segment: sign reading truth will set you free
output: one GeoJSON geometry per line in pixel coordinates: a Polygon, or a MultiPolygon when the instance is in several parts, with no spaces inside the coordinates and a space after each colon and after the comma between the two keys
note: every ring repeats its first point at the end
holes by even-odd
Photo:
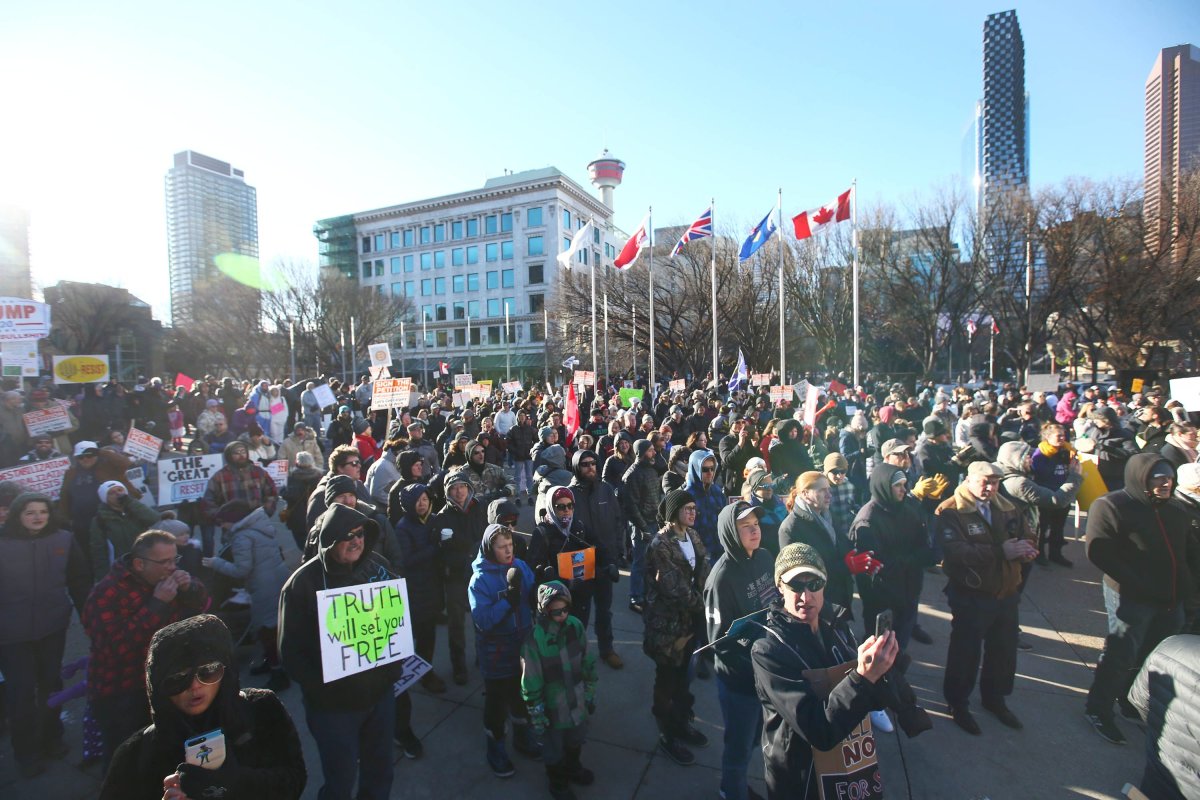
{"type": "Polygon", "coordinates": [[[317,612],[321,650],[323,679],[326,683],[388,664],[398,662],[414,654],[414,649],[406,584],[405,579],[400,579],[317,591],[317,612]]]}

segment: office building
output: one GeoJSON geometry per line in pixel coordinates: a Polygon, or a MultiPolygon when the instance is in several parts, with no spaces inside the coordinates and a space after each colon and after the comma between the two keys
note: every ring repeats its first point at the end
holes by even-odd
{"type": "Polygon", "coordinates": [[[19,206],[0,203],[0,296],[26,298],[32,299],[32,285],[30,263],[29,232],[30,218],[28,210],[19,206]]]}
{"type": "Polygon", "coordinates": [[[976,107],[976,207],[981,214],[990,208],[994,209],[1015,191],[1026,195],[1029,187],[1029,99],[1025,89],[1024,44],[1015,9],[990,15],[985,19],[983,41],[983,96],[976,107]]]}
{"type": "Polygon", "coordinates": [[[175,153],[173,167],[166,173],[165,184],[170,284],[171,317],[173,326],[186,325],[194,320],[195,291],[204,289],[219,277],[217,258],[221,256],[243,256],[257,259],[259,254],[256,189],[246,183],[243,171],[232,167],[229,163],[192,151],[175,153]]]}
{"type": "Polygon", "coordinates": [[[1145,84],[1145,130],[1144,213],[1145,223],[1153,248],[1167,231],[1184,174],[1200,166],[1200,49],[1190,43],[1162,49],[1156,58],[1145,84]]]}

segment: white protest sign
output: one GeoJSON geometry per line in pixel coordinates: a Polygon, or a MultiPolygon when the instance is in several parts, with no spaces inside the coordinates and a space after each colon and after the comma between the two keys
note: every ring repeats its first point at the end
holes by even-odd
{"type": "Polygon", "coordinates": [[[474,383],[473,376],[469,373],[458,373],[453,375],[453,386],[457,388],[473,384],[474,383]]]}
{"type": "Polygon", "coordinates": [[[770,398],[772,403],[776,404],[782,401],[790,402],[794,397],[794,389],[792,385],[784,385],[780,386],[770,386],[770,398]]]}
{"type": "Polygon", "coordinates": [[[669,381],[669,390],[679,392],[686,391],[686,379],[677,379],[669,381]]]}
{"type": "Polygon", "coordinates": [[[142,493],[142,502],[147,505],[153,507],[155,504],[154,500],[148,493],[145,481],[145,475],[143,467],[139,466],[135,466],[126,471],[126,479],[132,487],[142,493]]]}
{"type": "Polygon", "coordinates": [[[595,375],[593,371],[579,370],[574,371],[573,383],[577,385],[586,386],[593,386],[595,382],[595,375]]]}
{"type": "Polygon", "coordinates": [[[816,418],[817,408],[821,391],[817,386],[809,384],[807,388],[804,410],[804,424],[810,429],[814,429],[816,418]]]}
{"type": "Polygon", "coordinates": [[[452,403],[454,407],[463,407],[465,403],[464,393],[460,392],[455,392],[452,396],[452,403]]]}
{"type": "Polygon", "coordinates": [[[760,386],[769,386],[771,382],[771,373],[751,373],[751,386],[757,387],[760,386]]]}
{"type": "Polygon", "coordinates": [[[47,408],[34,410],[23,414],[25,426],[31,437],[43,433],[53,433],[67,430],[70,426],[69,416],[66,407],[56,404],[47,408]]]}
{"type": "Polygon", "coordinates": [[[160,506],[174,505],[189,500],[198,501],[204,496],[209,480],[224,464],[223,454],[187,456],[157,460],[159,501],[160,506]]]}
{"type": "Polygon", "coordinates": [[[0,470],[0,481],[14,481],[26,491],[43,493],[55,500],[59,498],[64,475],[70,466],[70,458],[64,457],[20,465],[9,469],[0,470]]]}
{"type": "Polygon", "coordinates": [[[1187,412],[1200,412],[1200,377],[1187,377],[1189,378],[1169,379],[1170,397],[1180,401],[1187,412]]]}
{"type": "Polygon", "coordinates": [[[288,473],[288,462],[285,458],[269,462],[265,465],[264,469],[271,477],[279,490],[283,490],[286,486],[288,473]]]}
{"type": "Polygon", "coordinates": [[[51,314],[49,305],[22,298],[0,297],[0,341],[25,341],[49,337],[51,323],[51,314]]]}
{"type": "Polygon", "coordinates": [[[391,377],[390,369],[386,366],[377,366],[371,365],[369,368],[370,379],[377,380],[391,377]]]}
{"type": "Polygon", "coordinates": [[[519,381],[509,381],[502,383],[502,390],[508,394],[516,394],[522,390],[522,383],[519,381]]]}
{"type": "Polygon", "coordinates": [[[1052,374],[1033,374],[1029,375],[1026,385],[1027,389],[1032,392],[1040,391],[1045,392],[1052,392],[1057,390],[1059,383],[1059,377],[1057,373],[1052,374]]]}
{"type": "Polygon", "coordinates": [[[136,461],[155,462],[161,451],[163,440],[159,438],[135,428],[131,425],[122,451],[136,461]]]}
{"type": "Polygon", "coordinates": [[[403,671],[401,677],[393,685],[394,696],[397,697],[406,691],[432,669],[432,665],[416,654],[405,659],[403,663],[403,671]]]}
{"type": "Polygon", "coordinates": [[[392,359],[388,343],[376,343],[368,346],[371,365],[373,367],[387,367],[391,365],[392,359]]]}
{"type": "Polygon", "coordinates": [[[315,397],[322,409],[330,406],[336,405],[337,401],[336,398],[328,384],[321,384],[314,387],[313,392],[315,397]]]}
{"type": "Polygon", "coordinates": [[[372,397],[371,410],[386,410],[394,408],[408,407],[409,391],[402,387],[402,379],[387,378],[375,380],[372,385],[372,397]]]}
{"type": "Polygon", "coordinates": [[[399,579],[317,591],[318,638],[320,642],[323,680],[327,683],[404,659],[414,654],[406,580],[399,579]]]}
{"type": "Polygon", "coordinates": [[[24,340],[22,341],[6,341],[0,342],[0,359],[3,363],[3,376],[8,377],[36,377],[39,373],[39,364],[37,340],[24,340]]]}

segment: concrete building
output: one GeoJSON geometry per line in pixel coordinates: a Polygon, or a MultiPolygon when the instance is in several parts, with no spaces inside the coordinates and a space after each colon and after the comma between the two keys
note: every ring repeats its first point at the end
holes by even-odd
{"type": "Polygon", "coordinates": [[[61,281],[44,289],[45,302],[53,307],[51,332],[44,352],[54,355],[91,354],[104,353],[108,355],[112,376],[132,387],[138,376],[158,376],[163,370],[164,336],[162,324],[153,318],[151,306],[123,288],[100,284],[61,281]]]}
{"type": "Polygon", "coordinates": [[[979,212],[996,205],[1011,192],[1027,193],[1029,185],[1029,97],[1025,90],[1024,45],[1015,9],[989,15],[985,21],[983,32],[983,96],[976,106],[976,205],[979,212]]]}
{"type": "MultiPolygon", "coordinates": [[[[399,323],[391,343],[393,359],[405,375],[419,376],[424,362],[432,372],[440,361],[448,362],[454,373],[468,368],[475,377],[503,379],[509,361],[513,378],[542,374],[545,355],[545,310],[553,307],[559,267],[556,256],[569,248],[571,237],[592,218],[598,228],[590,243],[575,254],[577,268],[611,265],[623,242],[615,242],[611,226],[612,208],[557,169],[550,167],[492,177],[477,189],[321,220],[315,226],[322,268],[334,269],[376,291],[406,298],[412,303],[401,339],[399,323]],[[509,322],[508,335],[504,332],[506,308],[509,322]]],[[[613,164],[625,165],[605,155],[593,180],[609,199],[620,179],[613,164]]]]}
{"type": "Polygon", "coordinates": [[[1155,60],[1145,85],[1145,128],[1144,215],[1146,227],[1152,236],[1152,248],[1167,231],[1183,174],[1200,166],[1200,49],[1190,43],[1162,49],[1155,60]]]}
{"type": "Polygon", "coordinates": [[[27,298],[32,299],[32,284],[30,264],[29,233],[30,218],[28,210],[19,206],[8,204],[0,204],[0,296],[27,298]]]}
{"type": "Polygon", "coordinates": [[[216,257],[228,254],[258,259],[259,252],[256,189],[245,182],[243,171],[232,167],[229,163],[190,150],[174,154],[174,167],[167,171],[165,185],[172,325],[186,325],[194,319],[194,291],[219,276],[216,257]]]}

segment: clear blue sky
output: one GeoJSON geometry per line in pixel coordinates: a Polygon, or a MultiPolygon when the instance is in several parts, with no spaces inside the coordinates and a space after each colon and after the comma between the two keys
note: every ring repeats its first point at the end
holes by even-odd
{"type": "MultiPolygon", "coordinates": [[[[587,186],[586,164],[606,145],[629,166],[615,200],[618,224],[630,230],[653,203],[656,226],[688,222],[716,196],[719,225],[746,227],[766,213],[783,187],[785,215],[824,203],[858,177],[861,203],[899,203],[959,179],[963,165],[963,137],[981,88],[982,26],[986,14],[1012,7],[969,0],[899,3],[579,3],[226,2],[199,3],[121,2],[114,5],[46,0],[0,14],[0,73],[5,76],[5,120],[0,131],[0,197],[32,207],[35,281],[97,280],[127,287],[165,315],[168,295],[163,179],[174,152],[190,148],[234,163],[258,190],[261,258],[316,259],[312,223],[319,218],[473,188],[502,172],[554,165],[587,186]]],[[[1035,187],[1075,175],[1142,177],[1143,84],[1159,48],[1200,39],[1200,4],[1186,0],[1138,2],[1026,2],[1016,6],[1026,45],[1026,80],[1031,99],[1031,166],[1035,187]]]]}

